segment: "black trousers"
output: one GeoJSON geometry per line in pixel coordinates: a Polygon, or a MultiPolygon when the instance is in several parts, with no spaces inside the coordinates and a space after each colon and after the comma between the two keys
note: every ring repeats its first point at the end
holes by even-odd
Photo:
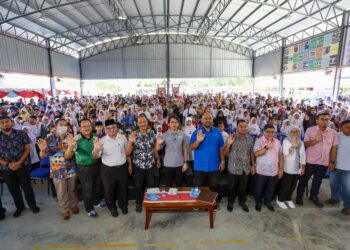
{"type": "Polygon", "coordinates": [[[31,167],[27,166],[26,167],[22,167],[19,169],[15,171],[10,170],[6,171],[3,172],[3,176],[6,183],[13,198],[15,205],[17,209],[23,209],[25,208],[24,201],[22,196],[21,187],[25,195],[25,198],[29,207],[32,208],[36,206],[35,196],[34,193],[33,189],[31,185],[30,176],[30,168],[31,167]]]}
{"type": "Polygon", "coordinates": [[[323,179],[326,173],[328,167],[320,165],[312,164],[307,163],[305,167],[305,174],[300,177],[299,183],[297,189],[297,195],[298,197],[302,197],[305,191],[305,189],[311,176],[313,176],[312,184],[310,192],[310,197],[318,197],[320,187],[322,183],[322,179],[323,179]]]}
{"type": "Polygon", "coordinates": [[[228,171],[228,201],[229,203],[233,203],[238,195],[238,197],[239,203],[243,203],[246,202],[246,190],[248,182],[249,178],[250,180],[250,175],[239,175],[233,174],[228,171]]]}
{"type": "Polygon", "coordinates": [[[143,202],[144,192],[145,184],[147,188],[151,188],[155,187],[155,177],[156,167],[152,167],[149,169],[142,169],[136,166],[135,166],[134,170],[135,180],[135,195],[136,203],[139,204],[143,202]]]}
{"type": "Polygon", "coordinates": [[[80,181],[82,188],[84,205],[86,212],[91,212],[94,208],[94,204],[98,203],[100,199],[100,195],[99,191],[100,187],[99,172],[100,171],[99,167],[96,163],[95,165],[89,165],[85,166],[79,165],[77,167],[77,175],[80,181]]]}
{"type": "Polygon", "coordinates": [[[164,173],[165,183],[167,187],[172,187],[175,180],[175,184],[177,188],[178,187],[182,186],[182,166],[178,167],[165,167],[164,165],[164,173]]]}
{"type": "Polygon", "coordinates": [[[101,177],[104,189],[106,202],[109,209],[116,208],[116,201],[118,198],[118,204],[120,208],[127,208],[127,201],[128,179],[128,170],[126,162],[124,165],[110,167],[103,164],[101,166],[101,177]]]}
{"type": "Polygon", "coordinates": [[[255,173],[255,178],[254,182],[255,186],[255,193],[254,191],[255,200],[256,204],[262,204],[263,202],[267,203],[271,203],[273,199],[275,187],[276,187],[278,180],[278,176],[267,176],[256,174],[255,173]]]}
{"type": "Polygon", "coordinates": [[[204,185],[205,181],[208,180],[208,184],[211,191],[219,193],[218,194],[217,199],[215,200],[220,201],[222,197],[221,196],[219,192],[218,186],[219,176],[220,172],[209,172],[199,171],[195,171],[194,174],[194,182],[196,187],[200,187],[204,185]]]}
{"type": "Polygon", "coordinates": [[[280,181],[280,188],[278,194],[278,200],[282,202],[289,201],[293,200],[292,199],[292,195],[296,187],[298,181],[299,175],[300,174],[289,174],[284,172],[284,174],[281,180],[280,181]]]}

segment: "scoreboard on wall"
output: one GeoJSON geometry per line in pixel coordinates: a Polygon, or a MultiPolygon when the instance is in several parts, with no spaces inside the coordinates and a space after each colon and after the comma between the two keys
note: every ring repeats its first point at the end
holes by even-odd
{"type": "Polygon", "coordinates": [[[298,72],[303,71],[323,69],[337,65],[339,58],[338,51],[339,53],[340,39],[340,31],[330,33],[317,37],[313,38],[304,42],[285,48],[283,60],[284,69],[284,73],[298,72]]]}

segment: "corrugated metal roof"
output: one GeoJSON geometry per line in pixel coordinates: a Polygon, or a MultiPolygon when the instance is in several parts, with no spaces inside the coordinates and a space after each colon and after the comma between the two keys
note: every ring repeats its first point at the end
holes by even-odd
{"type": "MultiPolygon", "coordinates": [[[[209,36],[213,38],[226,40],[256,50],[269,46],[273,49],[276,47],[269,45],[312,26],[321,25],[329,25],[327,29],[340,27],[340,23],[329,21],[336,15],[340,21],[342,13],[350,8],[350,0],[44,0],[36,1],[14,0],[0,1],[0,23],[2,30],[10,25],[31,33],[30,36],[37,35],[43,38],[51,38],[55,43],[57,37],[68,37],[62,45],[72,49],[80,51],[92,46],[97,43],[102,43],[108,38],[142,35],[169,32],[177,32],[192,35],[209,36]],[[98,24],[115,19],[123,15],[127,16],[124,26],[120,25],[116,26],[110,25],[108,31],[102,34],[98,29],[98,24]],[[170,26],[166,26],[168,17],[178,21],[170,26]],[[73,32],[75,39],[71,40],[73,32]],[[217,18],[210,19],[213,15],[217,18]],[[275,39],[270,41],[271,36],[275,39]],[[238,27],[240,23],[243,27],[238,27]]],[[[12,31],[13,35],[17,36],[16,32],[12,31]]]]}

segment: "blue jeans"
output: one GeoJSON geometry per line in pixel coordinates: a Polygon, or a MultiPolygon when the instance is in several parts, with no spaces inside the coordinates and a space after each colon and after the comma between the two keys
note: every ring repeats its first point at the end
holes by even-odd
{"type": "Polygon", "coordinates": [[[350,208],[350,171],[345,170],[335,169],[334,171],[330,173],[330,177],[331,197],[334,199],[338,200],[342,199],[344,203],[344,207],[346,208],[350,208]]]}

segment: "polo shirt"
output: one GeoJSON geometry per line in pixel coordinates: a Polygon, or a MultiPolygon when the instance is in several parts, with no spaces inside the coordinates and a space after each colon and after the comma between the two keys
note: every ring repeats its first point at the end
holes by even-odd
{"type": "Polygon", "coordinates": [[[94,144],[95,136],[93,133],[90,138],[91,139],[88,139],[82,135],[80,134],[75,137],[77,147],[75,150],[75,160],[77,165],[85,166],[92,165],[96,164],[98,161],[94,159],[93,160],[92,152],[94,148],[94,144]]]}
{"type": "Polygon", "coordinates": [[[221,162],[220,155],[220,150],[224,145],[224,141],[220,130],[212,126],[211,131],[206,131],[202,125],[191,135],[190,145],[196,141],[198,131],[201,130],[205,136],[203,141],[200,144],[196,150],[194,150],[194,170],[198,171],[209,172],[214,172],[219,171],[220,163],[221,162]]]}
{"type": "Polygon", "coordinates": [[[174,133],[169,130],[163,134],[164,142],[162,146],[163,147],[165,147],[165,151],[164,164],[165,167],[179,167],[183,165],[184,163],[183,148],[187,146],[188,142],[187,138],[184,133],[180,130],[179,130],[175,133],[174,133]]]}
{"type": "Polygon", "coordinates": [[[127,145],[127,140],[125,136],[121,134],[118,133],[115,139],[112,138],[108,135],[102,138],[102,144],[101,159],[103,164],[110,167],[113,167],[122,165],[126,163],[126,158],[125,149],[127,145]]]}

